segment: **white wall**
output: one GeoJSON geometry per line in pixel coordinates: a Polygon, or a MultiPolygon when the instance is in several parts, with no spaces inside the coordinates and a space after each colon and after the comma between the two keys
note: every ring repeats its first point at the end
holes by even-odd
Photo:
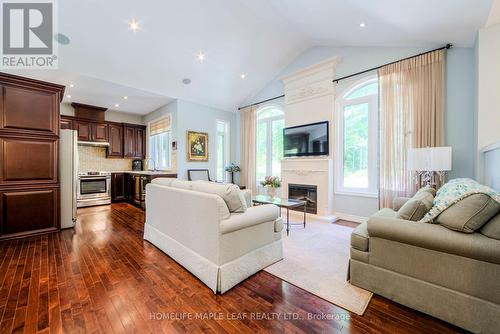
{"type": "Polygon", "coordinates": [[[478,50],[478,122],[477,141],[479,150],[487,146],[500,141],[500,23],[479,31],[478,50]]]}

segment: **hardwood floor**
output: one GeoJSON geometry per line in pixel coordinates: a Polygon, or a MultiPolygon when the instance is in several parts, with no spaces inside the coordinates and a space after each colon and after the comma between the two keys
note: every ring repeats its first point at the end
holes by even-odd
{"type": "Polygon", "coordinates": [[[459,330],[443,322],[377,296],[373,298],[364,316],[355,315],[262,271],[243,282],[223,295],[216,295],[182,267],[142,238],[144,215],[142,211],[127,204],[115,204],[78,210],[80,223],[75,228],[52,234],[2,242],[0,246],[0,333],[85,333],[180,333],[191,332],[226,333],[314,333],[455,333],[459,330]]]}

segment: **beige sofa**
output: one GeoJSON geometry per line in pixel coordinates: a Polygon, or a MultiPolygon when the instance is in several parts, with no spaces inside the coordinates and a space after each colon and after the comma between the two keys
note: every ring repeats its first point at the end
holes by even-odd
{"type": "MultiPolygon", "coordinates": [[[[438,224],[420,223],[396,218],[396,211],[389,209],[382,209],[354,230],[351,237],[351,253],[349,277],[351,283],[402,304],[431,315],[476,333],[500,333],[500,241],[477,232],[468,234],[454,231],[438,224]]],[[[494,224],[498,232],[500,213],[480,231],[486,230],[489,223],[494,224]]],[[[404,204],[400,200],[398,205],[404,204]]]]}
{"type": "Polygon", "coordinates": [[[144,238],[156,246],[188,270],[216,293],[223,293],[260,270],[283,258],[281,234],[283,227],[278,207],[274,205],[251,206],[250,192],[242,192],[235,186],[217,184],[204,181],[185,181],[173,179],[157,178],[146,186],[146,218],[144,238]]]}

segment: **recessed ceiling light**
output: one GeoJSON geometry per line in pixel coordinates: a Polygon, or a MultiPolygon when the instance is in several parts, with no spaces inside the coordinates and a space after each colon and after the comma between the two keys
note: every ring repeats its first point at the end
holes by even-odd
{"type": "Polygon", "coordinates": [[[74,87],[74,84],[71,84],[69,85],[71,89],[72,88],[74,87]]]}
{"type": "Polygon", "coordinates": [[[206,59],[206,55],[201,51],[197,54],[197,57],[198,61],[202,62],[206,59]]]}
{"type": "Polygon", "coordinates": [[[245,79],[246,78],[246,74],[244,73],[243,72],[240,76],[241,79],[245,79]]]}
{"type": "Polygon", "coordinates": [[[128,99],[128,96],[124,96],[123,99],[126,100],[128,99]]]}
{"type": "Polygon", "coordinates": [[[366,27],[366,24],[363,22],[362,22],[358,25],[362,28],[366,27]]]}
{"type": "Polygon", "coordinates": [[[182,81],[183,84],[188,85],[191,83],[191,79],[187,78],[184,78],[182,81]]]}
{"type": "Polygon", "coordinates": [[[119,104],[114,104],[116,105],[114,106],[118,108],[119,106],[119,104]]]}
{"type": "Polygon", "coordinates": [[[67,97],[69,100],[71,97],[71,95],[68,94],[67,97]]]}
{"type": "Polygon", "coordinates": [[[129,30],[132,30],[133,32],[137,32],[135,31],[140,30],[139,22],[134,19],[131,20],[133,21],[128,22],[129,28],[129,30]]]}
{"type": "Polygon", "coordinates": [[[58,43],[62,45],[66,45],[70,44],[71,41],[69,37],[61,33],[56,33],[54,36],[54,38],[58,43]]]}

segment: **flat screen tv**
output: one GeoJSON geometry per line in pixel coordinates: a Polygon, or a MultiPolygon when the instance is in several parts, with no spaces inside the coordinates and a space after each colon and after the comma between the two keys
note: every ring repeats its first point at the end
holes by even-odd
{"type": "Polygon", "coordinates": [[[283,130],[284,134],[284,157],[295,157],[312,156],[329,155],[329,124],[327,120],[322,122],[314,123],[286,128],[283,130]]]}

